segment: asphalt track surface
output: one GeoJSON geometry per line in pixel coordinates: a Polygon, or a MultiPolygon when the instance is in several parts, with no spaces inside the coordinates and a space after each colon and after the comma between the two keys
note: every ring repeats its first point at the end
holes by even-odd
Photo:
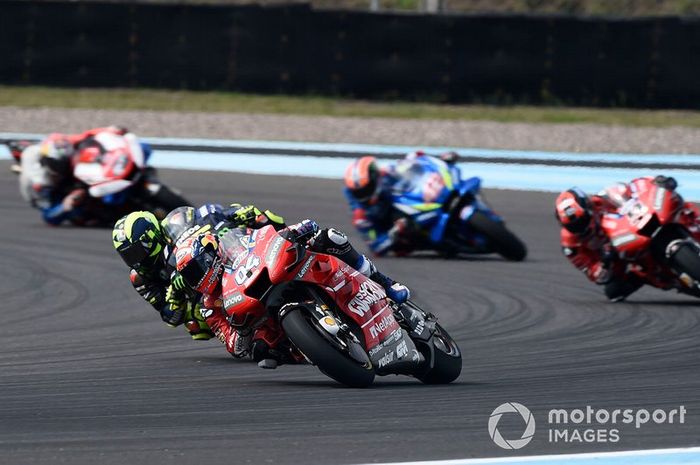
{"type": "MultiPolygon", "coordinates": [[[[550,194],[490,190],[488,199],[529,246],[530,260],[515,265],[494,257],[448,260],[426,257],[380,259],[382,269],[413,287],[417,300],[436,312],[464,350],[464,370],[458,381],[448,386],[425,386],[406,377],[379,378],[372,389],[353,390],[340,387],[310,366],[283,367],[273,372],[228,357],[219,341],[195,342],[181,329],[168,329],[131,288],[126,269],[112,249],[109,230],[44,227],[38,215],[21,202],[7,161],[0,165],[0,243],[2,322],[0,326],[0,463],[159,464],[228,463],[337,464],[691,446],[700,446],[700,366],[699,355],[700,302],[669,292],[642,290],[626,304],[606,304],[600,291],[566,263],[559,250],[550,194]],[[684,425],[621,426],[619,443],[579,444],[549,444],[545,413],[552,408],[675,408],[682,404],[689,410],[684,425]],[[488,417],[495,407],[510,400],[529,406],[538,420],[538,431],[529,446],[516,452],[501,450],[492,443],[487,432],[488,417]]],[[[289,221],[310,217],[349,231],[350,223],[337,181],[200,172],[162,171],[164,181],[183,190],[194,203],[234,200],[259,204],[284,214],[289,221]]],[[[503,427],[522,433],[522,423],[504,421],[503,427]]]]}

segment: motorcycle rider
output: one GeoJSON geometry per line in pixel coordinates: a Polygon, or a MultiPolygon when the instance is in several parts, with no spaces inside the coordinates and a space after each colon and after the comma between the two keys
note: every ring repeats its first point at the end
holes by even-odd
{"type": "MultiPolygon", "coordinates": [[[[353,226],[362,234],[373,253],[379,256],[384,255],[391,251],[399,255],[404,255],[413,251],[414,235],[420,231],[407,218],[394,214],[392,192],[404,178],[404,173],[408,172],[414,160],[425,155],[421,150],[407,154],[400,162],[380,168],[375,157],[369,156],[360,157],[347,167],[344,177],[344,192],[351,209],[353,226]]],[[[447,152],[438,157],[447,163],[452,164],[459,158],[455,152],[447,152]]]]}
{"type": "MultiPolygon", "coordinates": [[[[51,225],[58,225],[67,220],[77,223],[89,223],[91,219],[86,217],[81,207],[88,196],[87,189],[75,180],[73,173],[76,156],[83,151],[95,151],[100,152],[104,150],[97,138],[102,134],[123,136],[129,133],[127,129],[115,126],[93,128],[80,134],[70,134],[52,133],[39,144],[29,146],[23,152],[21,158],[23,167],[31,164],[34,169],[22,169],[21,176],[22,194],[33,206],[41,210],[44,221],[51,225]]],[[[146,144],[142,144],[146,159],[150,153],[150,149],[146,144]]]]}
{"type": "Polygon", "coordinates": [[[162,320],[172,328],[183,324],[194,340],[206,340],[211,338],[213,334],[199,313],[197,306],[200,297],[189,290],[175,269],[174,256],[168,261],[170,250],[178,239],[205,231],[225,232],[227,228],[243,226],[257,229],[271,223],[277,229],[285,228],[284,219],[268,210],[263,211],[252,205],[231,204],[227,210],[216,204],[208,204],[195,209],[191,207],[181,207],[172,211],[160,223],[152,213],[143,211],[132,212],[118,220],[115,224],[112,237],[114,247],[130,269],[130,280],[137,292],[160,313],[162,320]],[[170,237],[169,231],[181,232],[179,237],[170,237]]]}
{"type": "MultiPolygon", "coordinates": [[[[268,318],[256,327],[234,328],[228,321],[221,297],[222,288],[221,279],[226,264],[221,245],[215,235],[207,233],[189,239],[182,244],[183,254],[178,253],[177,270],[190,287],[203,295],[201,312],[207,323],[234,357],[244,357],[250,353],[261,368],[276,368],[279,364],[293,362],[297,359],[289,348],[281,344],[283,334],[277,323],[268,318]]],[[[306,243],[311,251],[333,255],[385,288],[389,297],[397,303],[404,303],[410,296],[408,288],[380,273],[368,258],[358,253],[343,233],[333,228],[320,229],[316,222],[308,219],[279,231],[282,236],[292,241],[306,243]]]]}
{"type": "MultiPolygon", "coordinates": [[[[678,186],[673,177],[658,176],[636,179],[628,183],[617,183],[594,195],[588,195],[575,187],[561,193],[555,201],[555,215],[562,228],[560,236],[562,251],[572,264],[584,273],[589,280],[604,287],[604,291],[609,300],[616,302],[623,300],[645,284],[637,275],[627,272],[627,264],[617,256],[610,240],[600,226],[602,217],[609,213],[615,214],[623,204],[634,196],[637,184],[650,182],[672,191],[678,186]]],[[[697,207],[686,202],[679,215],[679,221],[686,225],[691,232],[700,231],[697,207]]]]}

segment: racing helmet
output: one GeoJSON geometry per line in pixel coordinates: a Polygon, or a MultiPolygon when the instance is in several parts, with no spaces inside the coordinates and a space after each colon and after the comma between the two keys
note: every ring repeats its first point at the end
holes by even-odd
{"type": "Polygon", "coordinates": [[[593,222],[593,212],[591,202],[586,194],[578,188],[572,188],[560,194],[555,201],[555,216],[562,227],[574,234],[582,236],[586,235],[590,232],[593,222]]]}
{"type": "Polygon", "coordinates": [[[164,239],[159,221],[152,212],[142,211],[135,211],[121,218],[116,222],[112,234],[114,247],[128,266],[134,269],[146,271],[161,263],[163,259],[162,252],[164,245],[164,239]]]}
{"type": "Polygon", "coordinates": [[[188,285],[196,291],[206,295],[214,293],[219,283],[223,268],[223,261],[220,253],[221,249],[217,237],[210,233],[204,233],[196,237],[188,238],[176,248],[176,264],[177,270],[188,285]]]}
{"type": "Polygon", "coordinates": [[[40,144],[40,163],[42,167],[46,168],[51,175],[62,177],[70,177],[72,168],[71,159],[74,153],[74,149],[73,145],[67,137],[59,134],[53,134],[40,144]]]}
{"type": "Polygon", "coordinates": [[[353,197],[360,202],[365,203],[369,201],[375,194],[377,190],[379,177],[379,169],[376,162],[376,158],[369,156],[365,156],[355,161],[346,169],[344,177],[345,186],[353,197]]]}

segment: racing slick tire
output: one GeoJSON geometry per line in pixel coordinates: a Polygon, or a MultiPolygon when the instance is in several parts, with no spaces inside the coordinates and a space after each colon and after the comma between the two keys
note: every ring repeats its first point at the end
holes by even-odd
{"type": "Polygon", "coordinates": [[[436,324],[436,331],[432,339],[434,358],[433,367],[426,373],[418,378],[421,381],[426,384],[447,384],[458,378],[461,373],[462,367],[462,358],[460,349],[450,335],[438,324],[436,324]]]}
{"type": "Polygon", "coordinates": [[[687,243],[680,246],[670,258],[672,264],[677,271],[680,271],[685,273],[696,281],[700,283],[700,255],[693,245],[687,243]]]}
{"type": "Polygon", "coordinates": [[[281,325],[290,341],[315,365],[326,375],[344,385],[356,388],[362,388],[370,386],[374,382],[375,373],[372,365],[368,358],[367,363],[363,365],[343,352],[321,333],[321,329],[313,322],[310,314],[301,307],[297,307],[286,312],[281,321],[281,325]]]}
{"type": "Polygon", "coordinates": [[[503,223],[495,221],[482,212],[476,210],[468,221],[470,226],[475,230],[487,237],[491,241],[496,252],[508,260],[515,261],[523,261],[528,253],[525,245],[517,236],[507,229],[503,223]]]}

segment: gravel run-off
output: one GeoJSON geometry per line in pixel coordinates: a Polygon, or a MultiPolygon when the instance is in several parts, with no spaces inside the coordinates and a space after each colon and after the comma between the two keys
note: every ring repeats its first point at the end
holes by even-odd
{"type": "Polygon", "coordinates": [[[548,124],[504,123],[480,121],[431,120],[255,114],[190,112],[134,111],[86,109],[35,108],[0,107],[0,132],[79,132],[87,128],[112,124],[125,126],[141,136],[182,137],[297,141],[335,142],[424,146],[444,146],[580,152],[662,153],[686,154],[700,153],[700,129],[684,127],[655,128],[641,127],[607,126],[590,124],[548,124]]]}

